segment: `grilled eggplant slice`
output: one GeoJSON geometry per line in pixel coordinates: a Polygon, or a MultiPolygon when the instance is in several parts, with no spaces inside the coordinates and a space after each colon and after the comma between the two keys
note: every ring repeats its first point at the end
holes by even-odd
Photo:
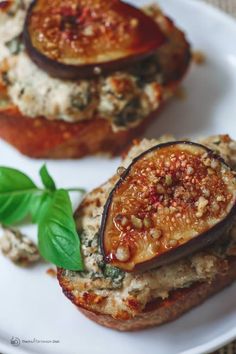
{"type": "Polygon", "coordinates": [[[172,142],[156,146],[137,157],[123,174],[110,194],[104,209],[100,233],[102,250],[107,263],[129,272],[154,268],[171,262],[206,247],[218,239],[234,222],[236,213],[236,181],[235,174],[219,156],[204,146],[189,142],[172,142]]]}
{"type": "Polygon", "coordinates": [[[152,54],[165,42],[166,38],[154,20],[136,8],[118,0],[73,0],[69,1],[55,0],[38,0],[33,2],[29,9],[24,28],[24,37],[26,48],[32,60],[39,66],[53,76],[64,79],[92,78],[97,75],[104,74],[123,68],[135,61],[148,57],[152,54]]]}

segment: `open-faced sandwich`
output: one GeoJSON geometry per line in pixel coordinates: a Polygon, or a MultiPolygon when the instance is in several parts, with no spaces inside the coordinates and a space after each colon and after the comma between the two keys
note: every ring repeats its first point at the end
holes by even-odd
{"type": "Polygon", "coordinates": [[[81,238],[85,269],[81,272],[58,269],[58,279],[65,295],[89,318],[102,325],[123,331],[140,329],[161,324],[175,319],[188,310],[201,303],[207,298],[233,282],[236,278],[236,156],[236,142],[226,135],[221,135],[200,140],[196,143],[185,141],[177,141],[172,137],[165,136],[158,140],[143,140],[132,147],[117,172],[108,182],[88,194],[75,214],[78,230],[81,238]]]}
{"type": "Polygon", "coordinates": [[[32,157],[73,158],[98,153],[117,154],[135,137],[143,132],[145,128],[157,111],[168,98],[172,96],[189,66],[190,60],[190,47],[184,35],[157,6],[148,6],[140,10],[119,0],[49,0],[11,0],[0,2],[0,138],[4,139],[23,153],[32,157]]]}

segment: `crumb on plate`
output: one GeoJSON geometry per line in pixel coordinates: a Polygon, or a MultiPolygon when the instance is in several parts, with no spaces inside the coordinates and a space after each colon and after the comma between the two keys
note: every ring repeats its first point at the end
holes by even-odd
{"type": "Polygon", "coordinates": [[[206,56],[202,51],[198,50],[194,51],[192,54],[193,62],[198,65],[202,65],[206,63],[206,56]]]}

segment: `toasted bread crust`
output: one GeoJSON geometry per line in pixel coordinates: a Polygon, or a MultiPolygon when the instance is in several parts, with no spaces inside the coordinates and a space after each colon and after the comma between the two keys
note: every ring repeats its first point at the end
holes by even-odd
{"type": "MultiPolygon", "coordinates": [[[[51,121],[44,117],[32,118],[22,115],[18,108],[10,104],[8,107],[0,109],[0,137],[12,145],[22,153],[31,157],[38,158],[78,158],[99,153],[107,153],[110,155],[116,155],[123,151],[131,142],[135,138],[143,134],[148,125],[157,114],[157,110],[152,112],[151,114],[140,121],[137,126],[128,128],[123,130],[114,131],[110,120],[95,116],[91,119],[86,120],[74,123],[58,120],[51,121]]],[[[163,72],[168,81],[163,88],[167,95],[174,92],[185,74],[189,66],[191,56],[190,51],[190,46],[182,32],[176,28],[173,22],[163,15],[165,32],[169,38],[170,47],[160,49],[160,54],[162,58],[160,62],[163,72]],[[168,60],[162,60],[167,56],[168,60]]],[[[160,108],[164,103],[160,103],[160,108]]]]}
{"type": "Polygon", "coordinates": [[[183,314],[191,309],[204,302],[208,298],[231,284],[236,278],[236,257],[232,257],[229,261],[230,267],[228,273],[218,274],[214,281],[210,283],[205,282],[195,284],[188,288],[173,291],[168,299],[164,300],[157,300],[154,302],[147,305],[144,311],[134,318],[126,320],[121,320],[115,319],[111,316],[96,313],[80,307],[77,308],[87,317],[100,325],[120,331],[134,331],[156,326],[175,320],[183,314]]]}
{"type": "Polygon", "coordinates": [[[103,153],[111,155],[116,155],[123,151],[131,143],[134,138],[143,134],[148,125],[155,117],[157,111],[154,112],[139,125],[133,128],[127,130],[113,131],[110,122],[106,119],[93,119],[76,123],[68,123],[64,121],[50,121],[42,117],[34,119],[22,116],[16,108],[12,107],[5,110],[0,110],[0,137],[12,145],[22,153],[30,157],[37,158],[52,158],[56,159],[65,158],[80,158],[89,155],[93,155],[99,153],[103,153]]]}

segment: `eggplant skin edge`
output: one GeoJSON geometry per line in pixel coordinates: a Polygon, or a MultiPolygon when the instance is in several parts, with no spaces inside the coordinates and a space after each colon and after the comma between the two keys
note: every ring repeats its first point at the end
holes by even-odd
{"type": "MultiPolygon", "coordinates": [[[[220,221],[207,231],[189,241],[177,248],[171,250],[157,257],[134,266],[133,270],[126,270],[122,267],[121,269],[127,272],[145,271],[165,265],[176,261],[191,254],[201,250],[211,245],[220,238],[223,233],[228,231],[232,225],[236,220],[236,201],[235,201],[230,211],[223,220],[220,221]]],[[[137,156],[132,162],[121,176],[110,193],[104,208],[101,225],[99,233],[99,240],[102,254],[105,262],[108,263],[104,244],[104,240],[107,218],[112,202],[113,193],[117,190],[122,183],[129,174],[131,169],[135,163],[151,152],[165,147],[177,145],[179,144],[195,146],[203,149],[208,153],[210,158],[215,158],[222,164],[232,171],[229,165],[224,160],[224,159],[212,150],[205,146],[197,143],[186,141],[174,141],[156,145],[137,156]]]]}

